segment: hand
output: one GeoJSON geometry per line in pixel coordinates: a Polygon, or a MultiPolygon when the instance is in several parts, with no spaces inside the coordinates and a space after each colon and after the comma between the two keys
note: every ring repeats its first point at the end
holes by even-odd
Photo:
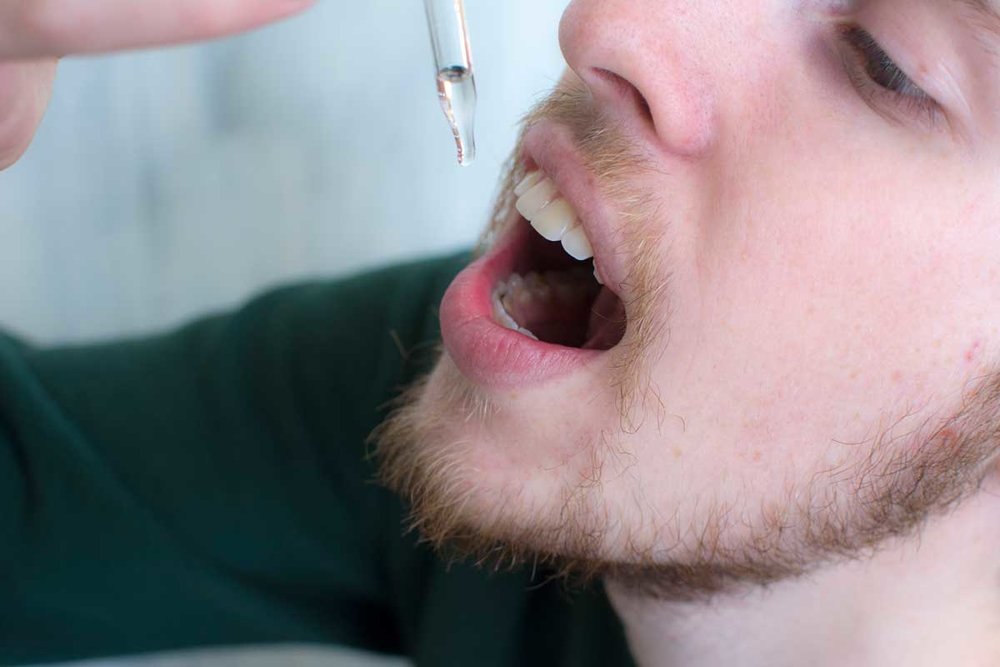
{"type": "Polygon", "coordinates": [[[0,0],[0,170],[8,167],[18,159],[30,143],[49,99],[58,58],[70,54],[97,53],[208,39],[247,30],[288,16],[309,6],[312,0],[0,0]]]}

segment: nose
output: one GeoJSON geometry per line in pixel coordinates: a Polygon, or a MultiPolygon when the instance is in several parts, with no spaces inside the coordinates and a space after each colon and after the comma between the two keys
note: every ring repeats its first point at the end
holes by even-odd
{"type": "Polygon", "coordinates": [[[675,2],[668,0],[574,0],[563,15],[559,33],[561,49],[570,68],[584,81],[602,112],[629,126],[637,127],[658,144],[659,149],[677,157],[696,158],[710,151],[717,132],[716,112],[711,79],[699,61],[698,54],[708,47],[702,43],[699,49],[698,25],[687,16],[701,3],[675,2]]]}

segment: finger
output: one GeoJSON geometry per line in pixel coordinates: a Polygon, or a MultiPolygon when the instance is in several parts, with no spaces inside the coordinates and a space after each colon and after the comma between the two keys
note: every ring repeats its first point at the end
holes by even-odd
{"type": "Polygon", "coordinates": [[[75,53],[94,53],[199,40],[222,36],[249,29],[286,17],[309,6],[312,0],[1,0],[0,5],[0,59],[55,57],[75,53]]]}
{"type": "Polygon", "coordinates": [[[49,99],[57,61],[53,59],[0,63],[0,171],[17,161],[28,146],[41,120],[49,99]]]}

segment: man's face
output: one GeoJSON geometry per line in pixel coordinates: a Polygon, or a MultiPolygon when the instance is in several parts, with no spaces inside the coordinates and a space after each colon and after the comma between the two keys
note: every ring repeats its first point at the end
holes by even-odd
{"type": "Polygon", "coordinates": [[[663,595],[680,596],[801,573],[834,556],[855,556],[972,491],[993,455],[1000,404],[993,374],[1000,354],[1000,106],[997,99],[999,43],[975,2],[959,0],[730,0],[718,2],[576,0],[563,18],[560,40],[570,68],[553,97],[530,117],[485,255],[455,281],[441,308],[445,351],[433,373],[378,436],[385,479],[413,503],[416,522],[430,537],[477,553],[549,560],[571,572],[615,576],[663,595]],[[577,271],[513,287],[510,274],[564,270],[572,262],[509,207],[511,183],[539,169],[566,203],[589,241],[607,288],[599,294],[577,271]]]}

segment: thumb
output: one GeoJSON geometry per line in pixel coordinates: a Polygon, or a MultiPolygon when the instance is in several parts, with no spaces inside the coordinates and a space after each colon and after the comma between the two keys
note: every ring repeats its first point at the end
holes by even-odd
{"type": "Polygon", "coordinates": [[[0,62],[0,169],[4,169],[17,161],[27,148],[40,122],[50,97],[57,61],[54,57],[40,60],[0,62]]]}

